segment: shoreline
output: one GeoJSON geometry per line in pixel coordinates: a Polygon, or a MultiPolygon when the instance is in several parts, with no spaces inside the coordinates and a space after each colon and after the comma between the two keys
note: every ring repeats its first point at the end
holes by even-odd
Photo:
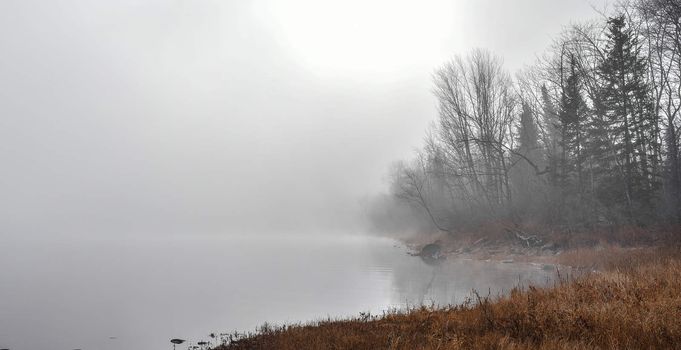
{"type": "Polygon", "coordinates": [[[514,263],[547,264],[572,268],[569,273],[562,275],[554,286],[515,288],[506,295],[495,297],[483,297],[476,293],[471,302],[443,307],[419,307],[373,315],[361,313],[359,317],[275,326],[265,324],[255,333],[235,334],[228,344],[215,348],[219,350],[262,349],[318,349],[322,348],[353,349],[480,349],[498,348],[519,349],[612,348],[668,348],[681,342],[681,321],[676,319],[681,306],[681,247],[676,246],[611,243],[579,246],[547,252],[546,247],[522,247],[507,245],[500,248],[501,241],[490,240],[485,244],[460,238],[447,241],[436,235],[432,236],[400,241],[407,249],[414,251],[435,240],[441,244],[447,259],[470,259],[514,263]]]}
{"type": "Polygon", "coordinates": [[[676,237],[681,227],[671,226],[663,226],[652,228],[623,227],[618,229],[606,228],[573,232],[558,232],[545,227],[509,227],[497,223],[481,228],[477,231],[452,234],[442,232],[407,236],[399,239],[411,253],[417,253],[427,244],[437,243],[441,248],[443,255],[447,257],[505,262],[509,261],[561,265],[577,268],[600,268],[595,256],[604,252],[623,254],[644,249],[653,249],[676,244],[676,237]]]}

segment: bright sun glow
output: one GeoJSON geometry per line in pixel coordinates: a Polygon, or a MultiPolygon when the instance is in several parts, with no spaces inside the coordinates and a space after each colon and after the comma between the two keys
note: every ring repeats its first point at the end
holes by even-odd
{"type": "Polygon", "coordinates": [[[295,0],[291,1],[272,1],[267,8],[278,37],[303,65],[319,74],[328,75],[355,73],[389,73],[415,66],[437,64],[445,54],[444,47],[447,40],[451,38],[451,25],[454,20],[454,11],[450,1],[437,0],[417,1],[393,0],[350,0],[340,1],[295,0]]]}

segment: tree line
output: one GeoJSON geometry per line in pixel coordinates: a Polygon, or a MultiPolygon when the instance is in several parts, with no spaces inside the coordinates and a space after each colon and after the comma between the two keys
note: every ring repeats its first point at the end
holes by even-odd
{"type": "Polygon", "coordinates": [[[533,65],[512,76],[504,69],[502,59],[487,50],[474,50],[443,65],[434,74],[434,93],[438,102],[438,118],[425,137],[425,144],[413,160],[397,163],[391,171],[391,195],[422,217],[432,227],[450,233],[494,220],[589,227],[596,225],[648,225],[661,222],[681,223],[681,166],[679,157],[679,133],[681,106],[681,0],[635,0],[618,5],[600,20],[566,27],[543,56],[533,65]]]}

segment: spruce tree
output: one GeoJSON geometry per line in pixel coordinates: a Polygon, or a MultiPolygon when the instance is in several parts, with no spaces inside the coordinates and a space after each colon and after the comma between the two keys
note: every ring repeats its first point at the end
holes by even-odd
{"type": "Polygon", "coordinates": [[[584,146],[584,127],[588,110],[581,93],[582,88],[576,62],[574,55],[570,55],[570,71],[562,92],[558,117],[560,125],[561,137],[560,147],[562,152],[560,163],[559,183],[563,194],[564,201],[568,202],[580,219],[584,219],[580,212],[585,180],[584,173],[584,163],[585,159],[584,146]]]}
{"type": "Polygon", "coordinates": [[[539,141],[539,134],[533,110],[526,102],[523,102],[518,128],[518,148],[513,152],[512,163],[513,165],[511,178],[515,189],[514,206],[518,215],[523,216],[529,213],[536,213],[538,210],[537,205],[539,202],[537,197],[541,189],[541,179],[538,174],[545,165],[539,141]]]}
{"type": "Polygon", "coordinates": [[[561,139],[561,128],[557,113],[548,91],[548,90],[544,84],[541,88],[543,123],[546,131],[544,140],[548,170],[548,175],[549,183],[554,186],[557,186],[558,182],[558,174],[561,156],[561,151],[560,147],[561,139]]]}
{"type": "Polygon", "coordinates": [[[599,76],[603,83],[601,94],[603,113],[603,123],[600,127],[606,128],[610,141],[606,153],[612,156],[601,159],[601,166],[617,179],[618,184],[611,181],[609,186],[600,190],[600,198],[607,206],[617,206],[623,209],[626,216],[630,219],[634,219],[635,213],[646,215],[652,204],[652,197],[657,186],[651,170],[649,156],[657,146],[656,128],[651,106],[650,91],[646,81],[647,73],[645,59],[640,55],[641,48],[632,30],[627,24],[624,15],[608,19],[607,43],[605,49],[605,58],[598,70],[599,76]],[[610,187],[617,185],[619,189],[610,187]]]}

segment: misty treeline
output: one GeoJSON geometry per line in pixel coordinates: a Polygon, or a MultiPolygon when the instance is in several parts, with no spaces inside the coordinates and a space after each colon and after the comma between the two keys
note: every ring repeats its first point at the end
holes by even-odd
{"type": "Polygon", "coordinates": [[[566,27],[543,56],[513,77],[504,69],[501,58],[486,50],[475,50],[464,56],[457,56],[434,73],[434,92],[439,105],[439,116],[425,136],[425,144],[412,161],[396,163],[391,171],[391,195],[374,200],[370,215],[378,228],[389,230],[418,215],[421,225],[449,232],[470,228],[485,222],[498,221],[576,227],[593,227],[599,225],[647,225],[660,222],[677,223],[681,220],[681,186],[679,144],[681,97],[681,0],[635,0],[618,4],[610,14],[600,14],[600,20],[566,27]]]}

